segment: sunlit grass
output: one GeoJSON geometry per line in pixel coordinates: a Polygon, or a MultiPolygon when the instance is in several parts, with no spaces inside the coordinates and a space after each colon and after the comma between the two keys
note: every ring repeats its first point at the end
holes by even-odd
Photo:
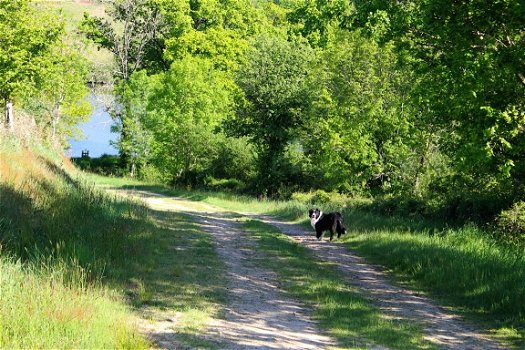
{"type": "Polygon", "coordinates": [[[523,329],[525,322],[525,283],[525,261],[523,248],[505,246],[474,226],[466,226],[462,228],[445,230],[438,232],[431,230],[414,232],[409,230],[391,230],[385,229],[367,230],[358,217],[349,216],[350,220],[355,219],[357,226],[350,229],[344,240],[346,245],[371,261],[382,264],[393,270],[401,281],[408,283],[412,288],[421,290],[440,300],[442,304],[449,306],[482,324],[504,340],[508,340],[517,346],[523,346],[525,342],[525,333],[523,329]]]}
{"type": "Polygon", "coordinates": [[[33,151],[27,148],[3,143],[0,148],[0,348],[148,348],[149,344],[138,333],[134,321],[135,317],[127,306],[123,295],[116,289],[111,290],[105,286],[119,266],[130,264],[134,260],[144,260],[144,249],[148,249],[151,233],[144,207],[108,196],[75,179],[77,173],[66,160],[42,148],[37,148],[33,151]]]}
{"type": "Polygon", "coordinates": [[[212,192],[197,190],[188,190],[180,189],[154,184],[150,184],[127,178],[122,178],[106,177],[93,174],[86,174],[87,178],[101,187],[108,188],[114,188],[130,190],[145,191],[149,191],[169,196],[174,196],[193,201],[206,203],[230,211],[256,213],[277,213],[282,217],[293,219],[306,215],[308,206],[298,201],[282,201],[266,200],[260,201],[253,197],[231,193],[212,192]]]}
{"type": "MultiPolygon", "coordinates": [[[[80,276],[71,277],[71,266],[60,265],[47,266],[29,265],[14,261],[12,258],[0,257],[0,339],[0,348],[6,349],[25,348],[49,348],[60,349],[83,348],[112,348],[145,349],[150,346],[134,329],[133,320],[119,296],[106,289],[90,285],[80,276]]],[[[77,266],[78,275],[82,275],[81,268],[77,266]]]]}

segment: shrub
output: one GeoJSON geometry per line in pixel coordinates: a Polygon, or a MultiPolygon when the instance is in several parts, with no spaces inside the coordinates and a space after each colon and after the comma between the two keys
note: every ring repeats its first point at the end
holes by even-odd
{"type": "Polygon", "coordinates": [[[496,219],[496,225],[499,232],[503,237],[509,240],[514,241],[525,241],[525,202],[519,201],[513,205],[510,209],[502,211],[496,219]]]}
{"type": "Polygon", "coordinates": [[[330,194],[323,190],[316,190],[313,195],[311,199],[313,203],[324,204],[328,203],[330,202],[332,197],[330,194]]]}
{"type": "Polygon", "coordinates": [[[216,179],[209,176],[206,180],[206,187],[212,190],[217,191],[241,192],[246,188],[245,183],[240,180],[232,178],[228,179],[216,179]]]}

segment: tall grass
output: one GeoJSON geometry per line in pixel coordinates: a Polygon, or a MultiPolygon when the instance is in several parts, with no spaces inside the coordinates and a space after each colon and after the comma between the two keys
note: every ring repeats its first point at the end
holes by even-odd
{"type": "Polygon", "coordinates": [[[8,349],[23,348],[48,348],[61,349],[84,348],[147,348],[148,344],[135,331],[129,313],[117,296],[105,289],[91,286],[83,278],[82,268],[77,267],[77,276],[72,276],[71,266],[53,264],[53,266],[28,265],[5,257],[0,257],[0,348],[8,349]]]}
{"type": "Polygon", "coordinates": [[[148,256],[145,251],[153,245],[152,231],[145,216],[145,208],[100,193],[93,188],[74,179],[75,172],[68,162],[42,148],[35,152],[21,146],[2,143],[0,147],[0,291],[0,348],[145,348],[149,346],[144,339],[139,336],[133,323],[134,317],[121,297],[101,286],[120,267],[148,256]]]}
{"type": "Polygon", "coordinates": [[[509,246],[497,241],[487,233],[472,225],[467,225],[461,228],[438,231],[428,230],[415,231],[387,229],[386,225],[381,229],[367,229],[369,225],[356,216],[350,216],[350,222],[354,221],[356,225],[350,229],[345,241],[349,248],[357,251],[372,261],[383,265],[394,271],[402,280],[409,283],[412,287],[423,291],[441,300],[441,302],[473,317],[497,333],[503,333],[516,344],[525,345],[525,306],[523,302],[525,298],[525,251],[523,247],[509,246]]]}

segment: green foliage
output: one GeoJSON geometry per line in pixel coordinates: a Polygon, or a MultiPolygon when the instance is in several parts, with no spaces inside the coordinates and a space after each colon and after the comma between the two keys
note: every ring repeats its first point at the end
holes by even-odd
{"type": "Polygon", "coordinates": [[[63,31],[63,25],[58,19],[47,12],[39,12],[26,0],[0,0],[0,35],[2,39],[0,43],[0,98],[9,99],[15,94],[27,92],[36,87],[38,82],[41,82],[41,76],[52,63],[51,50],[63,31]]]}
{"type": "Polygon", "coordinates": [[[130,76],[128,80],[123,80],[114,89],[116,94],[117,104],[112,112],[115,122],[112,127],[113,132],[119,133],[119,139],[113,144],[120,151],[121,159],[121,167],[129,171],[131,176],[140,175],[142,170],[148,163],[152,156],[151,142],[152,134],[144,125],[147,119],[148,107],[148,97],[151,93],[155,81],[148,77],[145,70],[141,70],[130,76]]]}
{"type": "Polygon", "coordinates": [[[385,27],[379,40],[393,40],[401,53],[400,57],[411,63],[421,79],[413,93],[417,103],[428,108],[427,114],[439,130],[446,130],[446,134],[441,135],[440,148],[451,159],[454,172],[466,182],[475,182],[475,192],[479,187],[491,192],[496,186],[502,194],[501,200],[505,200],[511,186],[522,187],[521,172],[523,166],[521,157],[517,155],[523,147],[521,134],[523,129],[522,121],[525,84],[522,71],[524,61],[521,53],[525,40],[523,25],[524,8],[515,0],[492,2],[456,2],[448,0],[434,1],[410,1],[401,3],[393,1],[356,1],[357,14],[355,23],[369,30],[374,18],[382,18],[385,27]]]}
{"type": "Polygon", "coordinates": [[[243,138],[235,138],[223,136],[219,134],[216,149],[217,153],[206,172],[216,178],[225,179],[232,177],[243,183],[251,183],[255,176],[255,159],[256,155],[253,146],[247,142],[247,140],[243,138]]]}
{"type": "Polygon", "coordinates": [[[166,180],[175,183],[190,185],[203,184],[204,176],[204,169],[208,169],[216,158],[220,137],[215,133],[222,119],[229,114],[231,110],[233,90],[226,75],[222,72],[215,70],[209,60],[188,58],[172,63],[169,71],[156,77],[157,81],[150,97],[150,103],[146,123],[154,138],[152,162],[163,171],[166,180]]]}
{"type": "Polygon", "coordinates": [[[312,197],[311,200],[314,203],[324,204],[330,202],[331,198],[330,194],[322,190],[318,190],[314,192],[312,197]]]}
{"type": "Polygon", "coordinates": [[[126,80],[115,90],[118,106],[114,111],[121,137],[118,144],[124,160],[138,175],[191,186],[204,185],[207,176],[222,182],[232,178],[246,184],[245,192],[287,197],[298,191],[321,190],[380,198],[376,207],[390,212],[448,216],[452,219],[491,220],[498,211],[521,199],[525,184],[520,177],[525,169],[523,158],[524,95],[522,7],[517,0],[507,0],[495,3],[440,1],[344,1],[310,0],[306,1],[160,0],[136,0],[128,2],[116,1],[108,10],[109,19],[85,17],[84,32],[101,46],[112,49],[117,60],[125,52],[130,55],[118,74],[126,80]],[[127,51],[116,50],[125,37],[133,38],[127,51]],[[121,27],[127,20],[131,21],[128,33],[121,27]]]}
{"type": "Polygon", "coordinates": [[[242,192],[245,188],[246,185],[241,181],[235,178],[229,179],[216,179],[211,177],[205,178],[205,184],[206,188],[215,191],[228,191],[238,193],[242,192]]]}
{"type": "Polygon", "coordinates": [[[228,128],[232,134],[247,136],[257,148],[258,154],[258,191],[275,194],[284,182],[286,175],[283,171],[283,156],[287,145],[296,136],[297,128],[304,124],[305,120],[304,115],[309,108],[315,95],[315,91],[310,66],[315,53],[305,45],[298,42],[290,42],[273,37],[261,36],[254,43],[254,48],[249,54],[247,62],[238,71],[236,81],[243,92],[245,100],[239,105],[236,118],[229,120],[228,128]]]}
{"type": "MultiPolygon", "coordinates": [[[[0,64],[0,97],[3,103],[15,102],[16,108],[21,107],[32,115],[40,130],[44,130],[54,144],[65,146],[66,140],[75,133],[76,125],[89,115],[91,108],[86,99],[88,91],[86,85],[87,71],[85,61],[72,45],[64,29],[64,18],[41,4],[34,4],[28,1],[0,1],[0,4],[0,64]]],[[[25,125],[19,125],[20,133],[29,133],[31,128],[25,125]]],[[[16,125],[16,121],[8,120],[9,126],[16,125]]]]}
{"type": "Polygon", "coordinates": [[[86,61],[72,48],[61,42],[52,48],[50,54],[54,56],[53,63],[42,75],[42,82],[39,90],[27,97],[24,102],[24,106],[27,111],[36,117],[42,129],[48,131],[49,138],[56,142],[60,142],[65,148],[67,140],[75,135],[77,125],[85,121],[92,111],[92,106],[88,100],[89,89],[86,84],[88,74],[86,61]]]}
{"type": "MultiPolygon", "coordinates": [[[[90,40],[100,47],[107,49],[112,52],[117,69],[113,73],[113,77],[117,83],[115,91],[116,103],[112,112],[114,118],[117,122],[116,132],[120,132],[120,138],[116,145],[120,151],[122,166],[129,169],[131,177],[136,175],[137,167],[144,166],[149,150],[145,149],[148,135],[142,127],[140,120],[142,111],[136,111],[136,109],[143,109],[145,104],[141,93],[142,101],[137,101],[137,97],[128,85],[135,83],[129,81],[134,73],[144,69],[153,73],[167,69],[167,64],[163,59],[165,24],[158,5],[155,1],[147,0],[119,0],[108,4],[106,17],[95,17],[85,13],[80,29],[86,36],[90,40]]],[[[144,73],[138,73],[141,78],[144,73]]]]}
{"type": "Polygon", "coordinates": [[[302,137],[306,153],[316,168],[324,169],[323,174],[324,181],[322,185],[325,189],[359,193],[370,187],[370,180],[381,178],[383,188],[391,191],[406,188],[410,191],[416,175],[414,170],[409,176],[405,170],[409,164],[417,163],[423,150],[421,146],[425,130],[416,128],[417,112],[409,107],[410,91],[414,78],[407,69],[399,65],[392,45],[381,46],[363,37],[359,32],[351,33],[338,32],[337,40],[330,44],[323,53],[323,65],[319,80],[324,86],[324,91],[320,100],[316,102],[311,118],[305,127],[307,133],[302,137]]]}
{"type": "Polygon", "coordinates": [[[166,58],[171,62],[182,59],[188,56],[197,57],[211,60],[216,68],[227,71],[235,70],[238,64],[244,60],[245,51],[249,46],[249,38],[260,32],[263,20],[262,13],[247,0],[158,0],[170,28],[166,45],[166,58]]]}
{"type": "Polygon", "coordinates": [[[125,174],[125,170],[120,167],[120,160],[118,156],[104,154],[97,158],[82,157],[78,158],[72,158],[71,161],[81,169],[85,171],[92,172],[103,175],[110,176],[121,176],[125,174]]]}
{"type": "Polygon", "coordinates": [[[525,240],[525,202],[521,201],[515,203],[511,208],[503,211],[499,214],[496,221],[496,225],[499,232],[507,240],[516,242],[521,243],[525,240]]]}
{"type": "Polygon", "coordinates": [[[318,46],[325,47],[335,39],[335,33],[340,29],[348,29],[351,23],[352,9],[352,5],[351,1],[341,0],[306,0],[295,8],[288,16],[290,22],[298,24],[298,27],[293,28],[303,36],[308,39],[313,46],[318,46]]]}

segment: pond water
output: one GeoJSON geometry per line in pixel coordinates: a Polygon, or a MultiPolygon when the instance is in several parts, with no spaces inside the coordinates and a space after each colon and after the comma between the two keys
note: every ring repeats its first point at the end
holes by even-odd
{"type": "Polygon", "coordinates": [[[102,154],[117,155],[119,150],[110,145],[110,141],[115,141],[119,135],[111,132],[111,125],[113,124],[113,120],[102,104],[96,101],[96,99],[93,95],[90,100],[94,107],[93,112],[88,121],[77,126],[81,129],[84,136],[81,140],[76,140],[70,139],[69,142],[71,148],[65,152],[69,157],[81,157],[82,151],[85,150],[89,151],[89,157],[100,157],[102,154]]]}

